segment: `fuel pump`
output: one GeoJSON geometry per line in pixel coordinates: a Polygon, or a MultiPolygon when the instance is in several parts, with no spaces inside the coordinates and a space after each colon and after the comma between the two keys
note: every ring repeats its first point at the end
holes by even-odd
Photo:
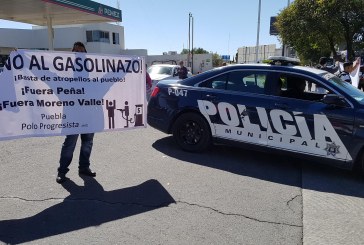
{"type": "Polygon", "coordinates": [[[143,105],[141,104],[135,105],[136,109],[135,107],[135,112],[134,116],[135,124],[134,126],[144,126],[143,121],[143,105]]]}

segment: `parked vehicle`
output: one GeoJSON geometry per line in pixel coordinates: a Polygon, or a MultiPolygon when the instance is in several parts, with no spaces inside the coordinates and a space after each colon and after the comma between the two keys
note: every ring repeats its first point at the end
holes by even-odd
{"type": "Polygon", "coordinates": [[[251,149],[282,153],[304,158],[316,160],[343,168],[351,169],[355,164],[363,169],[364,161],[364,93],[330,73],[313,68],[300,66],[284,66],[264,64],[248,64],[244,65],[233,65],[217,68],[180,81],[172,80],[159,82],[153,91],[148,106],[147,119],[150,126],[168,134],[172,134],[175,141],[183,150],[194,152],[206,151],[212,143],[220,143],[237,145],[251,149]],[[313,91],[308,90],[308,83],[312,83],[313,91]]]}
{"type": "MultiPolygon", "coordinates": [[[[171,80],[169,79],[179,80],[178,73],[179,65],[163,64],[157,64],[149,67],[147,70],[152,80],[152,89],[154,88],[159,81],[164,80],[171,80]]],[[[188,77],[192,76],[191,72],[188,72],[188,77]]]]}

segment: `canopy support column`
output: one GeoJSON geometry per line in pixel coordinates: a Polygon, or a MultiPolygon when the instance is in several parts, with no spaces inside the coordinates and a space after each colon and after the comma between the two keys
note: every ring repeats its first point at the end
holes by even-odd
{"type": "Polygon", "coordinates": [[[52,18],[48,15],[47,14],[47,19],[48,35],[48,49],[50,50],[54,50],[54,30],[52,26],[52,18]]]}

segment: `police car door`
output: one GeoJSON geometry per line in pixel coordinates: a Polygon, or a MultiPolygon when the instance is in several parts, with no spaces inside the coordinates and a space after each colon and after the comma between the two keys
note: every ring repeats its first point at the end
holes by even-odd
{"type": "Polygon", "coordinates": [[[207,91],[199,102],[199,107],[201,112],[206,118],[210,124],[214,136],[220,139],[229,140],[267,146],[267,134],[266,130],[268,122],[260,117],[261,111],[266,105],[264,98],[264,85],[267,73],[259,71],[235,70],[213,78],[208,81],[204,82],[204,85],[213,89],[207,91]]]}
{"type": "Polygon", "coordinates": [[[267,138],[268,142],[268,146],[289,151],[333,159],[343,161],[352,160],[345,145],[352,139],[354,115],[354,110],[350,106],[343,108],[334,108],[320,101],[329,90],[325,86],[310,78],[297,75],[287,74],[281,74],[282,89],[274,102],[274,107],[268,114],[269,121],[267,138]],[[303,93],[291,91],[293,83],[301,83],[298,81],[304,81],[303,93]]]}

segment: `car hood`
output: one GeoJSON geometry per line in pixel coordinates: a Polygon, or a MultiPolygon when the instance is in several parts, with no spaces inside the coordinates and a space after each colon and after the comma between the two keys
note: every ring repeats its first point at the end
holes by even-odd
{"type": "Polygon", "coordinates": [[[167,79],[172,79],[174,78],[170,75],[164,74],[149,74],[152,80],[157,80],[157,81],[166,79],[169,78],[167,79]]]}
{"type": "Polygon", "coordinates": [[[167,80],[163,80],[158,83],[159,84],[179,84],[179,81],[181,80],[177,79],[165,79],[167,80]]]}

